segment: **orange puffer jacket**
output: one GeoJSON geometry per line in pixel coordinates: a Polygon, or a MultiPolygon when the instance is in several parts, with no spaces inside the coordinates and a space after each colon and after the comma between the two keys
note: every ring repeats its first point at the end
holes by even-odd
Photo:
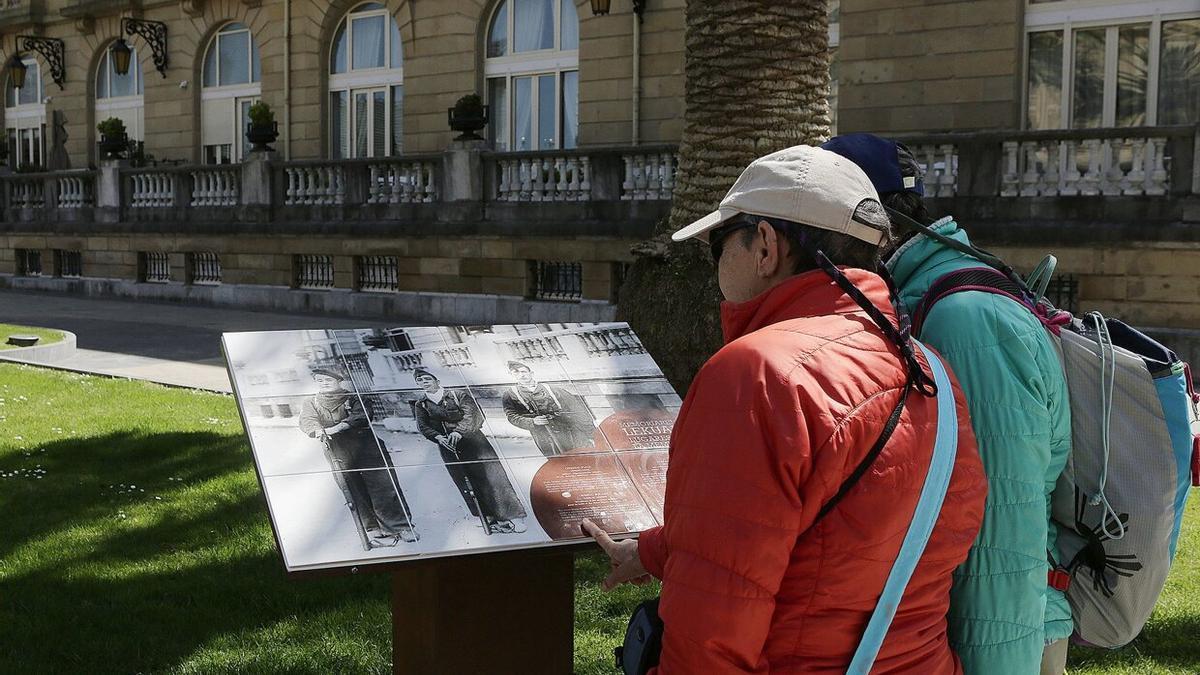
{"type": "MultiPolygon", "coordinates": [[[[746,303],[721,307],[727,345],[706,363],[693,382],[672,434],[663,526],[641,534],[639,554],[647,570],[663,581],[660,612],[666,626],[659,675],[743,673],[844,673],[878,599],[908,527],[931,460],[936,432],[936,400],[912,392],[893,436],[867,473],[831,513],[814,526],[816,515],[873,446],[897,402],[907,376],[897,352],[866,314],[820,270],[792,278],[746,303]]],[[[982,522],[987,485],[963,397],[955,382],[960,434],[955,471],[937,525],[900,605],[872,673],[961,673],[961,666],[948,645],[946,620],[952,571],[964,560],[982,522]]],[[[845,270],[848,277],[894,322],[884,280],[862,270],[845,270]]]]}

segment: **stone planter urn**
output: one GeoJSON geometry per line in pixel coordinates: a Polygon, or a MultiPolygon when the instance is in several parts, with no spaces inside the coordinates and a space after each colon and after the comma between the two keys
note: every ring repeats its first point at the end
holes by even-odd
{"type": "Polygon", "coordinates": [[[485,128],[489,120],[489,106],[483,105],[481,99],[476,95],[472,94],[460,98],[453,107],[448,109],[448,121],[451,129],[461,133],[453,140],[483,140],[476,132],[485,128]]]}
{"type": "Polygon", "coordinates": [[[251,152],[271,152],[274,150],[269,146],[276,141],[279,135],[278,126],[277,122],[272,121],[270,124],[257,124],[252,122],[248,124],[246,136],[247,140],[252,144],[251,152]]]}
{"type": "Polygon", "coordinates": [[[129,144],[127,133],[117,133],[115,134],[101,134],[99,145],[100,151],[109,159],[119,158],[121,154],[128,150],[129,144]]]}

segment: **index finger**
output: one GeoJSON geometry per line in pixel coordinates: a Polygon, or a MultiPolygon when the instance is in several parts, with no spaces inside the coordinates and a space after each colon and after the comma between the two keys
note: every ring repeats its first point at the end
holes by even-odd
{"type": "Polygon", "coordinates": [[[595,540],[599,544],[602,549],[612,557],[616,551],[616,542],[601,528],[588,519],[582,520],[582,526],[585,532],[595,540]]]}

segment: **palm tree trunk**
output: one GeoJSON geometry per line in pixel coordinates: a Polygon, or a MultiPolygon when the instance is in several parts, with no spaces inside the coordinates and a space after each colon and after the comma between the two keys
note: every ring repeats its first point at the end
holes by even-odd
{"type": "Polygon", "coordinates": [[[718,305],[719,296],[714,271],[703,246],[695,242],[670,244],[669,234],[714,209],[747,163],[762,155],[798,144],[817,144],[828,137],[830,123],[827,99],[829,80],[827,0],[688,0],[686,5],[685,60],[685,126],[680,147],[680,166],[669,220],[655,238],[634,248],[636,259],[621,290],[618,311],[621,319],[629,322],[675,387],[683,392],[702,363],[721,345],[718,305]]]}

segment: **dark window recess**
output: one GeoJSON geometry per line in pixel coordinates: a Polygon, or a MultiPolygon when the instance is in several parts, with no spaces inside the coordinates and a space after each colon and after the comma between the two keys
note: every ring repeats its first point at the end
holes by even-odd
{"type": "Polygon", "coordinates": [[[191,284],[217,284],[221,282],[222,273],[220,259],[216,252],[196,252],[188,255],[188,278],[191,284]]]}
{"type": "Polygon", "coordinates": [[[17,271],[18,275],[30,277],[40,277],[42,273],[41,251],[37,250],[21,249],[16,249],[16,255],[17,271]]]}
{"type": "Polygon", "coordinates": [[[398,287],[398,259],[394,256],[360,256],[357,260],[357,289],[363,291],[396,291],[398,287]]]}
{"type": "Polygon", "coordinates": [[[294,255],[296,275],[296,287],[304,289],[328,289],[334,287],[334,265],[332,256],[322,255],[294,255]]]}
{"type": "Polygon", "coordinates": [[[139,280],[146,283],[167,283],[170,279],[169,255],[165,252],[141,252],[139,256],[139,280]]]}
{"type": "Polygon", "coordinates": [[[54,250],[54,257],[56,276],[66,278],[78,278],[82,276],[82,256],[80,251],[74,250],[54,250]]]}
{"type": "Polygon", "coordinates": [[[625,262],[612,262],[611,281],[611,300],[613,304],[619,303],[619,295],[622,287],[628,275],[631,263],[625,262]]]}
{"type": "Polygon", "coordinates": [[[531,281],[530,296],[535,300],[578,301],[582,299],[582,264],[575,262],[562,262],[532,261],[528,264],[531,281]]]}
{"type": "Polygon", "coordinates": [[[370,349],[385,349],[395,352],[403,352],[412,351],[414,347],[411,339],[403,329],[375,329],[368,335],[361,336],[360,340],[363,345],[370,349]]]}
{"type": "Polygon", "coordinates": [[[1078,278],[1074,275],[1062,275],[1051,280],[1046,290],[1046,298],[1056,307],[1074,314],[1079,313],[1079,299],[1078,295],[1079,283],[1078,278]]]}

